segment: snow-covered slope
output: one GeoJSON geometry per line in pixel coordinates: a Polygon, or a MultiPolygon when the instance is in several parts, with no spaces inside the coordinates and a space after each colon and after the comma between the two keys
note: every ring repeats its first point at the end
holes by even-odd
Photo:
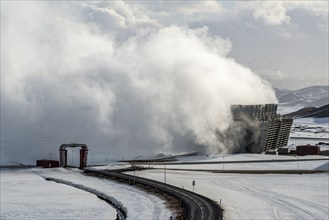
{"type": "Polygon", "coordinates": [[[292,112],[288,114],[287,115],[291,117],[298,118],[312,117],[317,118],[324,118],[329,117],[329,104],[325,105],[317,108],[315,107],[306,107],[301,109],[297,111],[292,112]]]}
{"type": "Polygon", "coordinates": [[[116,211],[105,202],[99,199],[94,195],[78,189],[62,184],[47,181],[43,178],[49,177],[80,185],[90,189],[96,190],[114,198],[126,208],[128,213],[127,219],[168,219],[172,213],[166,206],[165,201],[155,196],[133,187],[105,179],[101,179],[82,175],[78,169],[66,169],[62,168],[46,169],[32,168],[34,169],[26,169],[10,171],[1,171],[1,219],[93,219],[102,220],[116,218],[116,211]]]}
{"type": "Polygon", "coordinates": [[[35,172],[29,169],[13,170],[7,170],[1,170],[0,175],[1,185],[0,190],[1,194],[0,198],[1,204],[1,210],[0,219],[6,219],[10,220],[15,219],[36,219],[92,219],[98,220],[103,219],[116,219],[116,211],[105,202],[99,199],[94,195],[89,193],[69,186],[47,181],[35,172]]]}
{"type": "Polygon", "coordinates": [[[276,92],[279,102],[279,111],[281,114],[285,114],[293,112],[305,107],[319,107],[325,105],[329,103],[329,86],[311,86],[313,87],[308,87],[301,89],[285,93],[285,92],[280,90],[276,90],[276,92]]]}
{"type": "Polygon", "coordinates": [[[293,91],[290,92],[279,97],[279,102],[282,103],[289,103],[293,104],[293,103],[297,104],[302,103],[311,103],[315,101],[323,99],[328,98],[329,87],[327,86],[311,86],[313,87],[308,87],[293,91]]]}
{"type": "Polygon", "coordinates": [[[297,111],[303,108],[308,107],[320,107],[329,104],[329,86],[311,86],[313,87],[308,87],[301,89],[293,91],[281,90],[275,89],[279,102],[279,106],[278,111],[281,114],[286,114],[297,111]]]}

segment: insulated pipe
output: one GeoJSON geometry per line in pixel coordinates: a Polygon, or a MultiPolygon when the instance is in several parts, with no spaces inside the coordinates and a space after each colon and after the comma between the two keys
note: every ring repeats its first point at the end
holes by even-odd
{"type": "Polygon", "coordinates": [[[87,161],[88,149],[84,148],[80,149],[80,169],[81,169],[87,166],[87,161]]]}
{"type": "Polygon", "coordinates": [[[60,166],[62,167],[66,167],[67,165],[67,150],[62,148],[58,151],[60,151],[60,166]]]}
{"type": "Polygon", "coordinates": [[[88,149],[87,145],[83,144],[73,143],[69,144],[62,144],[59,149],[60,155],[60,166],[63,167],[67,167],[67,152],[66,148],[68,147],[73,148],[78,147],[82,148],[80,150],[80,168],[83,168],[87,166],[87,161],[88,149]]]}

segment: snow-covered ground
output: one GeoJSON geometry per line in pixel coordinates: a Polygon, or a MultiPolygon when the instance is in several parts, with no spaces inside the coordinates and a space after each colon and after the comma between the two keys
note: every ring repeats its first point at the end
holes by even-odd
{"type": "Polygon", "coordinates": [[[282,115],[287,114],[300,110],[301,109],[305,107],[302,105],[295,105],[291,106],[290,103],[280,103],[278,106],[278,113],[282,115]]]}
{"type": "MultiPolygon", "coordinates": [[[[224,218],[229,219],[329,219],[329,173],[309,174],[237,174],[202,172],[204,170],[329,170],[329,158],[322,156],[305,156],[301,157],[257,154],[226,154],[222,155],[210,156],[203,155],[178,158],[181,163],[193,161],[211,162],[216,161],[276,160],[292,159],[296,161],[292,162],[206,164],[198,165],[186,164],[166,165],[166,183],[192,190],[192,180],[196,181],[195,192],[202,194],[221,203],[224,209],[224,218]],[[306,161],[298,161],[300,159],[322,158],[328,160],[306,161]],[[192,169],[201,171],[170,170],[171,168],[178,169],[192,169]]],[[[2,169],[0,173],[1,187],[0,186],[1,219],[116,219],[116,210],[93,194],[66,185],[44,180],[45,176],[84,186],[89,189],[96,190],[105,194],[122,204],[128,210],[128,219],[169,219],[171,212],[164,201],[132,186],[124,185],[109,180],[84,176],[76,169],[43,169],[35,168],[31,169],[2,169]]],[[[288,144],[316,144],[320,142],[329,142],[329,129],[328,118],[320,119],[305,118],[294,120],[293,128],[290,139],[288,144]]],[[[160,181],[164,181],[164,165],[151,165],[154,169],[135,172],[139,176],[160,181]]],[[[97,169],[120,169],[129,167],[129,163],[121,163],[117,162],[105,166],[93,167],[97,169]]]]}
{"type": "Polygon", "coordinates": [[[43,177],[50,177],[82,185],[91,189],[94,189],[107,195],[114,198],[122,204],[128,211],[128,219],[169,219],[171,212],[166,206],[164,201],[153,195],[148,194],[143,191],[128,185],[121,184],[105,179],[83,176],[78,169],[65,169],[61,168],[51,169],[45,169],[33,168],[35,169],[13,170],[1,170],[1,219],[20,219],[24,218],[37,219],[115,219],[116,215],[116,211],[104,201],[100,200],[94,195],[72,187],[48,181],[45,181],[43,177]]]}
{"type": "MultiPolygon", "coordinates": [[[[196,181],[195,192],[206,196],[222,203],[224,210],[224,218],[227,219],[328,219],[329,215],[328,184],[329,179],[327,174],[289,175],[267,174],[260,175],[250,174],[225,174],[201,172],[175,171],[166,171],[166,177],[167,183],[190,190],[192,190],[192,180],[196,181]]],[[[139,176],[153,179],[163,181],[163,171],[155,170],[139,171],[139,176]]]]}
{"type": "MultiPolygon", "coordinates": [[[[76,169],[65,169],[61,168],[49,169],[32,168],[34,169],[8,170],[1,170],[1,219],[20,219],[24,218],[37,219],[114,219],[116,214],[113,208],[92,194],[61,184],[45,181],[44,177],[50,177],[81,185],[104,193],[114,198],[125,206],[128,211],[128,219],[169,219],[171,212],[167,209],[164,201],[135,188],[104,179],[84,176],[76,169]]],[[[190,190],[192,190],[192,180],[196,180],[195,192],[202,194],[221,203],[225,211],[224,215],[225,219],[329,219],[329,173],[315,174],[238,174],[216,173],[196,171],[182,171],[166,170],[166,177],[167,183],[190,190]]],[[[166,168],[201,169],[264,169],[315,169],[328,170],[329,163],[327,159],[320,161],[311,161],[264,163],[222,164],[190,165],[166,165],[166,168]]],[[[288,156],[268,155],[260,154],[240,154],[236,155],[224,155],[224,161],[288,159],[295,158],[288,156]]],[[[159,169],[137,171],[138,176],[154,179],[160,181],[164,181],[164,171],[159,169]]],[[[200,156],[180,157],[180,162],[197,161],[223,161],[221,156],[200,156]]],[[[124,163],[120,163],[98,168],[123,168],[129,166],[124,163]]],[[[305,156],[304,158],[327,158],[319,156],[305,156]]],[[[165,167],[158,164],[158,168],[165,167]]]]}
{"type": "Polygon", "coordinates": [[[294,119],[294,124],[301,124],[312,125],[323,126],[327,126],[328,128],[329,124],[329,118],[327,117],[323,117],[325,118],[302,118],[294,119]]]}
{"type": "MultiPolygon", "coordinates": [[[[235,174],[216,173],[196,171],[182,171],[168,170],[168,168],[201,169],[251,169],[255,170],[264,169],[320,169],[328,169],[329,165],[328,160],[324,161],[308,161],[276,163],[260,164],[256,163],[246,164],[225,164],[223,168],[223,164],[191,165],[166,165],[166,174],[161,170],[156,169],[150,170],[138,171],[139,176],[148,178],[160,181],[164,181],[165,174],[167,183],[190,190],[192,190],[192,180],[196,181],[195,191],[212,199],[219,202],[223,205],[225,219],[329,219],[329,173],[315,174],[235,174]]],[[[284,156],[268,155],[230,155],[224,159],[233,161],[240,160],[282,158],[288,158],[284,156]]],[[[204,161],[205,157],[199,156],[193,160],[204,161]]],[[[217,157],[208,160],[222,160],[222,158],[217,157]]],[[[192,161],[193,157],[189,157],[186,161],[192,161]]]]}
{"type": "MultiPolygon", "coordinates": [[[[292,159],[297,161],[295,162],[274,162],[266,163],[268,162],[260,163],[234,163],[217,164],[213,164],[177,165],[166,165],[167,169],[173,168],[180,169],[187,169],[210,170],[272,170],[329,170],[329,162],[328,162],[329,158],[324,156],[308,156],[298,157],[288,156],[272,155],[250,154],[239,154],[237,155],[224,155],[221,157],[216,157],[208,159],[202,160],[202,162],[213,161],[223,161],[227,162],[231,161],[258,160],[290,160],[292,159]],[[298,161],[298,159],[310,159],[313,158],[323,158],[328,160],[308,161],[298,161]]],[[[155,168],[164,168],[160,165],[155,166],[155,168]]],[[[191,161],[188,157],[187,159],[191,161]]]]}
{"type": "MultiPolygon", "coordinates": [[[[304,156],[284,156],[280,155],[260,154],[221,154],[223,155],[212,156],[208,156],[204,155],[184,157],[176,158],[179,160],[172,163],[174,164],[167,163],[166,169],[181,169],[204,170],[272,170],[329,170],[329,157],[327,156],[312,155],[304,156]],[[258,160],[266,160],[270,161],[270,162],[244,163],[228,163],[231,161],[256,161],[258,160]],[[189,164],[186,162],[217,162],[227,162],[224,164],[189,164]],[[299,159],[323,159],[325,160],[303,161],[299,161],[299,159]],[[294,160],[296,161],[278,162],[271,162],[272,160],[294,160]]],[[[131,166],[129,163],[122,163],[118,165],[112,164],[105,166],[93,167],[96,169],[118,169],[127,168],[131,166]]],[[[163,169],[165,165],[142,165],[146,168],[158,168],[163,169]]]]}
{"type": "MultiPolygon", "coordinates": [[[[319,143],[320,142],[329,143],[329,118],[302,118],[298,119],[294,119],[288,145],[300,145],[309,144],[314,145],[319,143]]],[[[321,148],[325,149],[323,148],[327,148],[329,151],[329,145],[322,145],[321,148]]]]}
{"type": "Polygon", "coordinates": [[[1,203],[1,213],[0,218],[11,220],[15,219],[19,220],[24,219],[106,219],[116,219],[116,211],[105,202],[99,199],[94,195],[89,193],[69,186],[47,181],[36,172],[29,169],[22,169],[20,170],[1,170],[0,176],[1,184],[1,195],[0,199],[1,203]]]}

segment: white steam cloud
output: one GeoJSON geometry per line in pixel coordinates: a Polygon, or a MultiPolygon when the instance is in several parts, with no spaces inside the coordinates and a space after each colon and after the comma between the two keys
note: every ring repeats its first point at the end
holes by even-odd
{"type": "Polygon", "coordinates": [[[216,133],[225,131],[231,123],[230,104],[258,104],[276,102],[275,95],[270,86],[249,69],[240,65],[227,56],[231,48],[230,40],[208,35],[207,28],[196,29],[174,26],[163,27],[145,16],[138,20],[138,16],[141,12],[122,3],[119,10],[106,4],[104,8],[109,9],[89,11],[100,6],[92,2],[92,7],[81,3],[68,3],[22,2],[16,3],[2,2],[1,60],[1,158],[3,162],[32,160],[44,157],[50,152],[57,153],[58,146],[63,143],[78,142],[87,144],[97,157],[128,157],[163,152],[180,152],[200,149],[212,152],[226,151],[226,147],[218,140],[216,133]],[[103,16],[101,20],[90,19],[97,17],[97,13],[109,13],[108,22],[103,16]],[[116,15],[118,24],[110,17],[116,15]],[[135,22],[128,22],[130,18],[135,22]]]}

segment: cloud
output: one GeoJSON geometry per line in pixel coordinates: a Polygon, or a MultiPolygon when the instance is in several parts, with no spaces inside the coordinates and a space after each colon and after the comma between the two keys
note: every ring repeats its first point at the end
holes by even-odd
{"type": "Polygon", "coordinates": [[[299,9],[302,9],[314,15],[324,17],[328,17],[328,8],[329,4],[328,1],[284,1],[282,2],[284,6],[285,7],[286,7],[288,11],[299,9]]]}
{"type": "Polygon", "coordinates": [[[213,152],[225,151],[227,146],[219,141],[216,134],[225,131],[231,123],[230,112],[230,104],[256,104],[277,102],[270,85],[255,74],[248,68],[241,65],[228,56],[231,46],[230,40],[210,34],[207,28],[192,29],[175,25],[161,27],[153,26],[145,32],[144,19],[134,12],[135,19],[120,7],[131,8],[125,4],[110,8],[106,5],[101,7],[106,11],[95,9],[95,3],[88,5],[39,2],[2,3],[1,36],[2,40],[1,93],[1,161],[30,161],[47,156],[50,151],[55,155],[60,144],[70,142],[86,143],[95,154],[105,157],[128,157],[155,152],[179,152],[201,149],[213,152]],[[105,25],[105,21],[101,19],[89,20],[90,9],[97,13],[107,13],[111,22],[105,25]],[[121,38],[124,29],[132,29],[121,38]]]}
{"type": "Polygon", "coordinates": [[[140,9],[151,18],[158,21],[159,24],[163,26],[172,25],[172,24],[185,26],[190,22],[209,18],[210,17],[215,18],[218,20],[223,18],[228,15],[230,15],[230,11],[223,7],[223,3],[218,1],[155,1],[153,2],[148,2],[138,3],[134,2],[128,4],[138,5],[139,10],[140,9]]]}
{"type": "MultiPolygon", "coordinates": [[[[306,84],[300,80],[302,75],[304,80],[313,85],[321,85],[328,80],[328,67],[324,60],[328,60],[328,50],[326,49],[328,45],[328,22],[327,13],[323,13],[323,17],[312,12],[312,8],[305,9],[303,5],[294,4],[292,9],[287,6],[290,1],[285,1],[277,3],[285,8],[285,16],[289,16],[289,23],[283,22],[277,25],[270,25],[264,22],[263,18],[255,19],[253,13],[257,5],[263,2],[244,2],[234,3],[222,2],[223,7],[230,10],[230,15],[209,16],[205,19],[189,22],[188,26],[192,28],[200,28],[207,25],[210,34],[230,39],[232,43],[232,49],[229,55],[235,58],[238,62],[249,67],[255,72],[259,74],[264,73],[275,73],[278,68],[286,75],[281,81],[267,77],[273,86],[279,86],[280,88],[293,89],[301,88],[306,84]],[[251,7],[252,3],[256,5],[255,7],[251,7]]],[[[327,11],[329,3],[317,1],[314,4],[322,5],[323,11],[327,11]]],[[[278,1],[270,1],[276,3],[278,1]]]]}
{"type": "Polygon", "coordinates": [[[283,23],[289,23],[290,21],[290,17],[286,15],[286,9],[280,1],[263,1],[261,2],[254,2],[250,3],[250,6],[253,10],[253,14],[254,18],[258,19],[262,19],[266,24],[271,25],[279,25],[283,23]]]}
{"type": "Polygon", "coordinates": [[[189,16],[193,16],[204,13],[210,14],[215,13],[220,13],[223,9],[223,8],[220,2],[214,1],[185,1],[183,2],[179,2],[175,3],[175,7],[177,12],[189,16]]]}
{"type": "Polygon", "coordinates": [[[236,8],[241,12],[246,11],[252,11],[253,15],[256,20],[263,20],[265,24],[274,26],[279,25],[286,24],[290,24],[292,20],[291,16],[289,14],[294,11],[301,10],[313,15],[324,18],[323,22],[327,21],[328,15],[328,1],[252,1],[254,2],[249,2],[237,4],[236,8]]]}
{"type": "Polygon", "coordinates": [[[89,15],[89,19],[95,22],[95,24],[107,25],[108,26],[103,28],[109,28],[109,27],[113,28],[128,29],[136,28],[136,26],[158,26],[157,21],[152,19],[140,10],[137,6],[138,5],[128,4],[123,1],[109,1],[107,2],[96,2],[80,3],[81,7],[86,9],[89,15]]]}

